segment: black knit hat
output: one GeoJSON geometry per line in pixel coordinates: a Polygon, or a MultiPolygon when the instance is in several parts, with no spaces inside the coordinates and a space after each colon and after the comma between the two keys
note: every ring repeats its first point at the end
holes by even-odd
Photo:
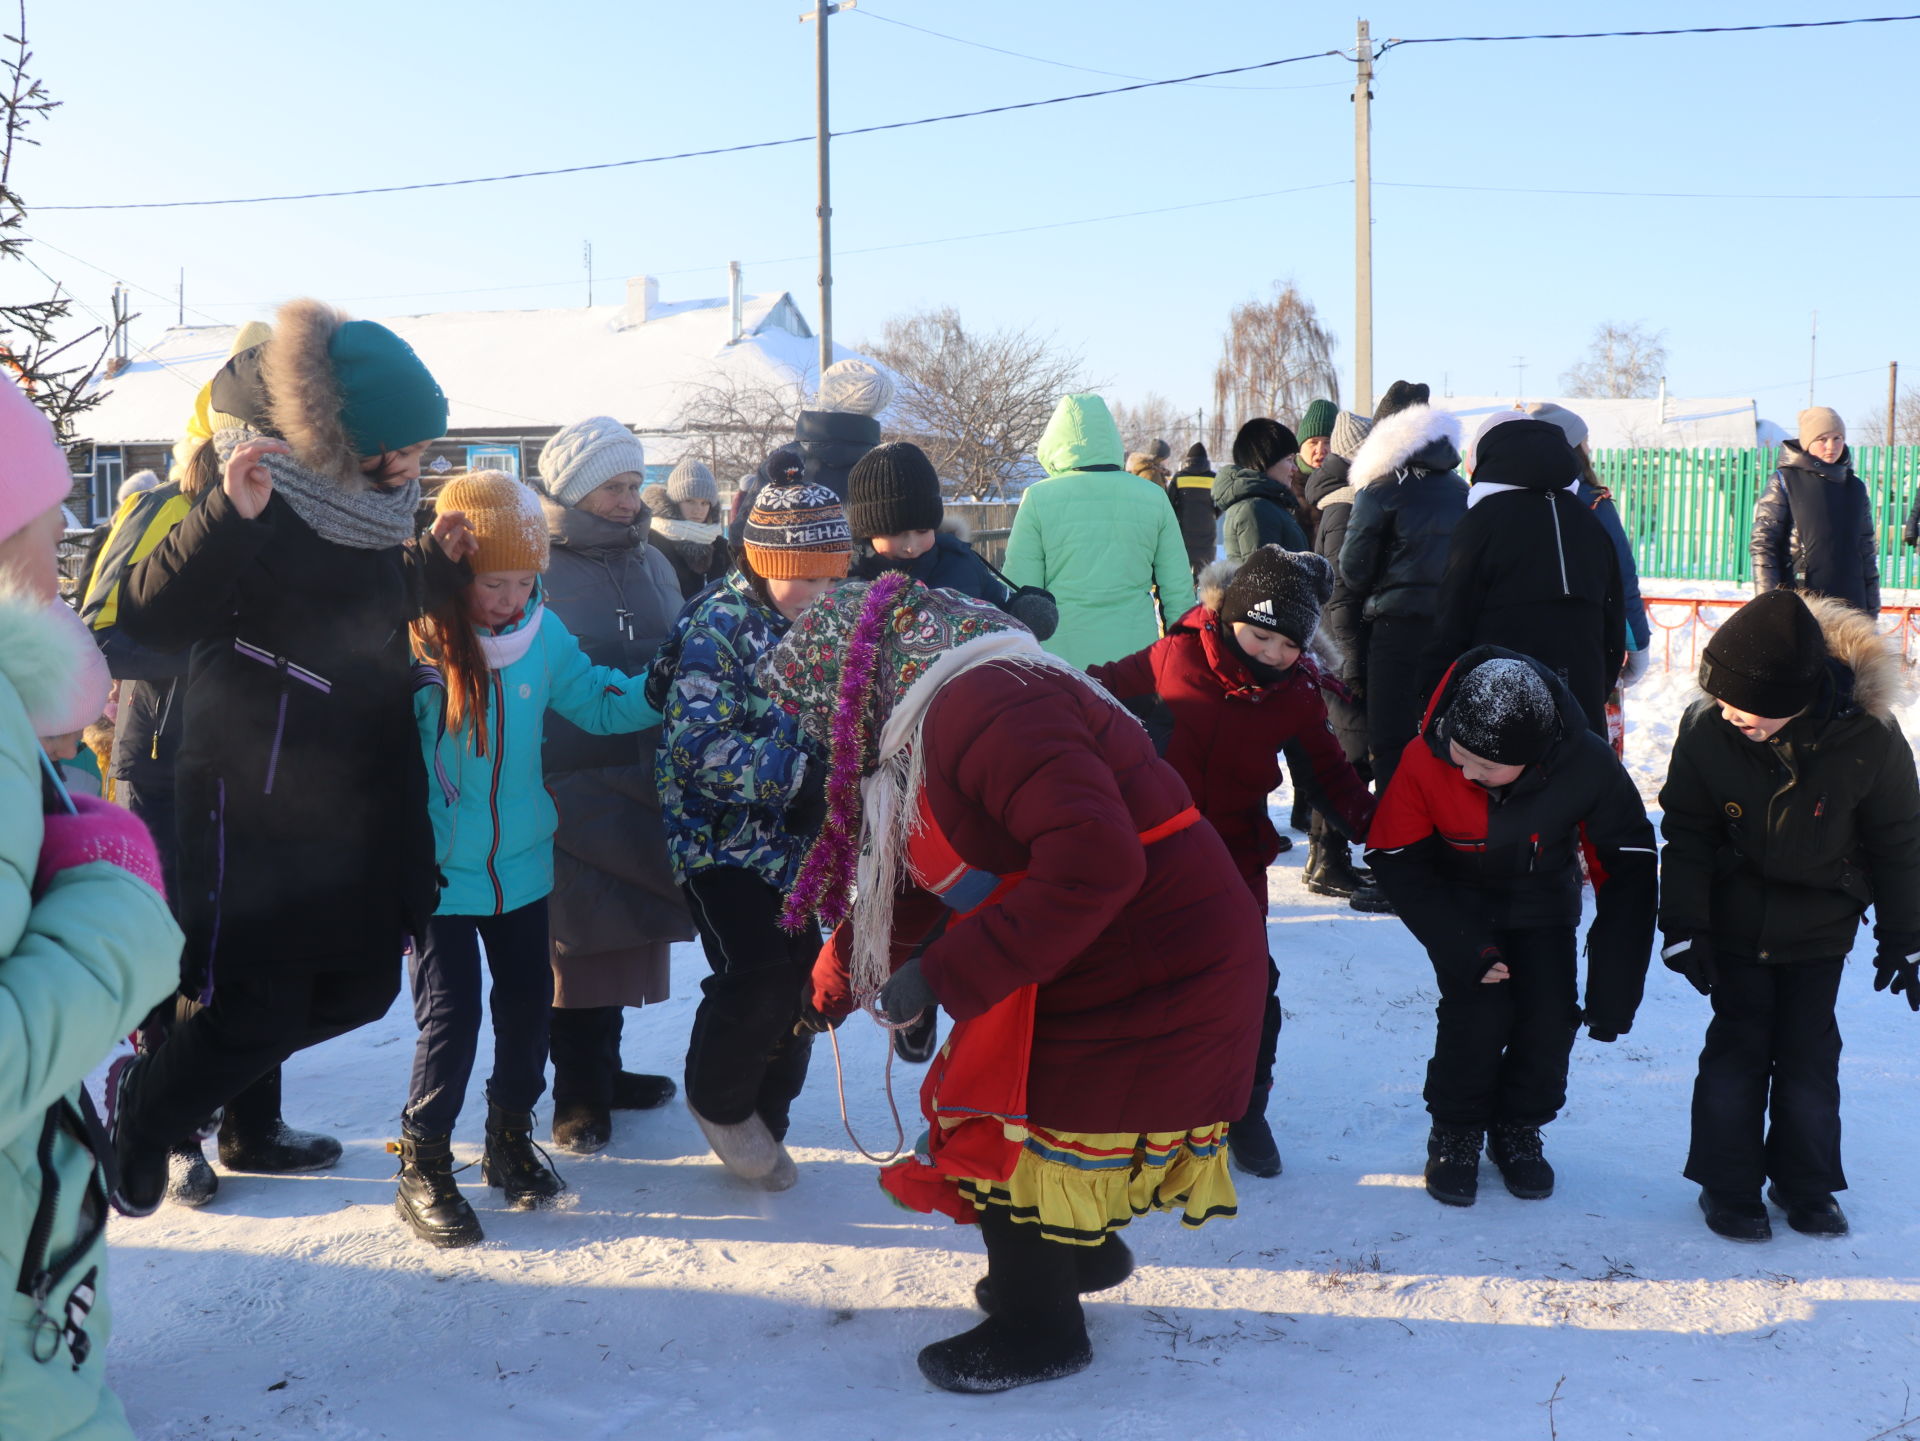
{"type": "Polygon", "coordinates": [[[1539,761],[1562,733],[1561,716],[1551,688],[1533,663],[1517,654],[1494,654],[1480,661],[1457,682],[1446,713],[1446,738],[1479,758],[1499,765],[1528,765],[1539,761]]]}
{"type": "Polygon", "coordinates": [[[1261,473],[1280,460],[1298,452],[1299,446],[1293,432],[1280,422],[1268,417],[1257,417],[1245,423],[1236,434],[1232,448],[1233,464],[1261,473]]]}
{"type": "Polygon", "coordinates": [[[1577,481],[1581,474],[1580,462],[1560,427],[1550,421],[1535,419],[1508,420],[1481,433],[1475,445],[1474,484],[1506,484],[1541,490],[1560,489],[1577,481]]]}
{"type": "Polygon", "coordinates": [[[874,447],[854,464],[848,476],[847,514],[854,539],[896,535],[906,531],[938,530],[943,518],[943,505],[937,472],[923,450],[909,442],[895,442],[874,447]]]}
{"type": "Polygon", "coordinates": [[[1397,380],[1392,383],[1375,408],[1372,419],[1376,424],[1398,411],[1430,403],[1430,387],[1426,384],[1397,380]]]}
{"type": "Polygon", "coordinates": [[[1796,716],[1814,703],[1829,652],[1819,623],[1798,593],[1776,589],[1756,596],[1719,627],[1703,652],[1698,683],[1709,696],[1754,716],[1771,719],[1796,716]]]}
{"type": "Polygon", "coordinates": [[[1319,621],[1321,609],[1333,593],[1333,574],[1329,561],[1312,552],[1289,552],[1274,543],[1255,550],[1234,576],[1223,596],[1219,612],[1223,626],[1242,621],[1283,635],[1303,648],[1309,643],[1319,621]]]}
{"type": "Polygon", "coordinates": [[[1196,443],[1188,448],[1180,469],[1176,472],[1176,476],[1212,476],[1214,471],[1204,444],[1196,443]]]}

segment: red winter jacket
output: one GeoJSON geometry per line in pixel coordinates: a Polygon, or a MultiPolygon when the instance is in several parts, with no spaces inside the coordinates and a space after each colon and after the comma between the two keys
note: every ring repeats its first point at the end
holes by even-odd
{"type": "MultiPolygon", "coordinates": [[[[925,805],[948,844],[968,866],[999,876],[1026,872],[1002,900],[954,921],[921,955],[922,974],[952,1017],[970,1020],[1028,983],[1039,983],[1027,1102],[1032,1120],[1051,1129],[1095,1132],[1184,1130],[1238,1117],[1250,1086],[1267,982],[1263,920],[1231,887],[1231,858],[1204,820],[1143,848],[1139,837],[1187,809],[1191,801],[1177,774],[1157,757],[1140,723],[1070,674],[987,663],[948,681],[923,721],[925,805]]],[[[900,895],[895,914],[895,941],[925,938],[944,907],[916,889],[900,895]]],[[[834,973],[841,947],[828,946],[815,973],[816,1003],[830,1013],[846,1009],[843,978],[834,973]]]]}
{"type": "Polygon", "coordinates": [[[1120,700],[1157,694],[1166,704],[1175,724],[1165,757],[1189,787],[1202,813],[1222,835],[1243,878],[1264,912],[1268,901],[1266,870],[1279,852],[1279,837],[1267,814],[1267,797],[1280,782],[1279,750],[1297,740],[1306,748],[1313,775],[1293,779],[1325,798],[1352,839],[1365,838],[1375,802],[1347,760],[1329,724],[1319,674],[1310,657],[1303,656],[1279,682],[1262,686],[1223,641],[1216,611],[1197,605],[1160,642],[1120,660],[1089,668],[1089,673],[1120,700]]]}

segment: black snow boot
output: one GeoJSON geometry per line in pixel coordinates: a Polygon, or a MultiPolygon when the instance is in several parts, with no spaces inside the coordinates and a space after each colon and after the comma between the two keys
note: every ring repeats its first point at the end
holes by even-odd
{"type": "MultiPolygon", "coordinates": [[[[1118,1233],[1109,1232],[1098,1246],[1072,1246],[1077,1293],[1083,1296],[1117,1287],[1129,1278],[1134,1268],[1134,1257],[1118,1233]]],[[[975,1298],[977,1306],[989,1315],[996,1314],[997,1302],[990,1277],[984,1276],[976,1283],[975,1298]]]]}
{"type": "Polygon", "coordinates": [[[516,1209],[530,1209],[545,1205],[565,1189],[565,1184],[531,1136],[533,1124],[533,1113],[504,1110],[489,1102],[481,1175],[489,1186],[503,1187],[508,1204],[516,1209]]]}
{"type": "Polygon", "coordinates": [[[553,1107],[551,1138],[555,1148],[577,1155],[597,1154],[610,1142],[612,1125],[611,1110],[581,1102],[563,1102],[556,1100],[553,1107]]]}
{"type": "Polygon", "coordinates": [[[142,1075],[150,1062],[147,1053],[138,1053],[116,1059],[106,1077],[107,1127],[114,1154],[118,1183],[109,1200],[123,1216],[140,1217],[152,1214],[164,1198],[169,1180],[169,1146],[140,1134],[131,1122],[130,1109],[137,1101],[142,1075]]]}
{"type": "Polygon", "coordinates": [[[891,1042],[895,1054],[900,1060],[912,1064],[923,1064],[931,1059],[938,1046],[937,1008],[929,1006],[916,1021],[904,1028],[891,1032],[891,1042]]]}
{"type": "Polygon", "coordinates": [[[422,1239],[439,1248],[456,1248],[476,1244],[484,1238],[478,1219],[454,1181],[449,1135],[421,1136],[404,1129],[400,1140],[388,1147],[402,1158],[395,1207],[402,1220],[422,1239]]]}
{"type": "Polygon", "coordinates": [[[219,1130],[218,1152],[221,1165],[232,1171],[274,1174],[297,1173],[328,1169],[337,1164],[343,1154],[340,1142],[331,1136],[290,1128],[281,1116],[281,1071],[276,1065],[227,1105],[219,1130]]]}
{"type": "Polygon", "coordinates": [[[988,1253],[989,1279],[997,1309],[971,1330],[925,1347],[918,1355],[919,1368],[928,1381],[945,1390],[969,1393],[991,1393],[1074,1374],[1091,1364],[1092,1354],[1076,1289],[1075,1247],[1047,1240],[1037,1225],[1015,1222],[1004,1207],[989,1206],[979,1218],[988,1253]]]}
{"type": "Polygon", "coordinates": [[[177,1144],[169,1150],[166,1199],[174,1204],[195,1208],[206,1205],[218,1191],[218,1178],[203,1154],[201,1141],[196,1137],[177,1144]]]}
{"type": "Polygon", "coordinates": [[[1352,868],[1347,844],[1339,838],[1325,835],[1314,835],[1309,841],[1309,855],[1303,875],[1303,882],[1307,890],[1315,894],[1343,898],[1351,896],[1360,886],[1352,868]]]}
{"type": "Polygon", "coordinates": [[[1477,1173],[1483,1134],[1478,1128],[1452,1126],[1435,1123],[1431,1128],[1428,1144],[1428,1159],[1425,1169],[1426,1190],[1434,1199],[1444,1204],[1463,1207],[1473,1205],[1477,1196],[1477,1173]]]}
{"type": "Polygon", "coordinates": [[[679,1093],[676,1083],[669,1077],[647,1073],[635,1073],[619,1070],[614,1074],[611,1107],[617,1110],[653,1110],[665,1105],[679,1093]]]}
{"type": "Polygon", "coordinates": [[[1244,1115],[1229,1126],[1227,1139],[1232,1163],[1237,1170],[1258,1178],[1273,1178],[1282,1174],[1283,1162],[1266,1116],[1270,1087],[1262,1086],[1255,1089],[1244,1115]]]}
{"type": "Polygon", "coordinates": [[[1822,1237],[1838,1237],[1848,1234],[1849,1224],[1835,1197],[1830,1193],[1818,1193],[1795,1197],[1784,1196],[1776,1185],[1769,1185],[1766,1198],[1786,1213],[1789,1226],[1798,1233],[1822,1237]]]}
{"type": "Polygon", "coordinates": [[[1757,1194],[1720,1191],[1703,1188],[1698,1201],[1709,1229],[1727,1239],[1743,1242],[1764,1242],[1771,1240],[1771,1221],[1765,1205],[1757,1194]]]}
{"type": "Polygon", "coordinates": [[[1540,1127],[1499,1122],[1488,1135],[1487,1152],[1500,1172],[1510,1194],[1521,1199],[1543,1199],[1552,1196],[1556,1174],[1544,1157],[1540,1127]]]}

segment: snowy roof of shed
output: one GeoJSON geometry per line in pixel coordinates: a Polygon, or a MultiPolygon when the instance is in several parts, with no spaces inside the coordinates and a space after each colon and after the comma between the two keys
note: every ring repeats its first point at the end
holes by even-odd
{"type": "MultiPolygon", "coordinates": [[[[1664,398],[1611,399],[1532,397],[1521,406],[1546,398],[1580,416],[1588,424],[1590,450],[1622,448],[1751,448],[1759,444],[1775,443],[1779,428],[1759,419],[1752,398],[1678,398],[1670,395],[1664,398]]],[[[1487,415],[1516,407],[1512,397],[1470,396],[1435,396],[1430,404],[1458,416],[1468,439],[1487,415]]]]}
{"type": "MultiPolygon", "coordinates": [[[[730,311],[726,298],[661,302],[635,281],[628,304],[564,309],[450,312],[379,318],[413,347],[449,397],[449,432],[561,426],[591,415],[611,415],[643,433],[671,430],[686,403],[703,387],[726,377],[741,386],[815,384],[818,343],[788,293],[744,297],[741,340],[729,345],[730,311]]],[[[106,397],[85,419],[85,432],[99,445],[172,441],[184,427],[199,388],[223,365],[239,326],[174,326],[150,347],[135,352],[132,365],[110,381],[96,380],[106,397]]],[[[859,353],[836,345],[836,360],[859,353]]]]}

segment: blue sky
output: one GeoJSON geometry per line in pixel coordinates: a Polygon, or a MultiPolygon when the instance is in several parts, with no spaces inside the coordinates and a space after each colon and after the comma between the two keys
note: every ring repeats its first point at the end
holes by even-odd
{"type": "MultiPolygon", "coordinates": [[[[1461,393],[1512,392],[1551,393],[1599,321],[1638,321],[1665,332],[1676,395],[1756,395],[1762,414],[1788,422],[1805,401],[1810,313],[1819,310],[1818,397],[1856,422],[1883,408],[1889,359],[1920,382],[1920,291],[1913,274],[1920,201],[1692,200],[1501,192],[1505,188],[1813,194],[1915,192],[1917,23],[1745,35],[1399,47],[1380,60],[1374,102],[1376,390],[1401,374],[1461,393]]],[[[64,104],[13,173],[28,206],[239,196],[449,179],[811,134],[814,43],[799,0],[512,4],[492,0],[31,2],[34,72],[64,104]]],[[[1228,310],[1291,278],[1339,337],[1343,380],[1350,384],[1353,319],[1352,65],[1327,57],[1198,86],[1171,87],[837,141],[835,147],[836,339],[856,343],[897,312],[950,303],[974,326],[1028,325],[1077,350],[1115,399],[1156,391],[1189,408],[1205,404],[1228,310]],[[1151,211],[1021,234],[853,253],[875,247],[1151,211]]],[[[811,146],[413,194],[188,210],[37,212],[38,261],[103,309],[112,275],[167,295],[137,294],[139,340],[173,323],[173,280],[184,266],[189,320],[239,320],[306,292],[366,315],[581,304],[583,240],[593,242],[599,302],[618,300],[625,275],[658,274],[665,299],[723,293],[726,261],[742,259],[751,291],[788,289],[814,314],[814,161],[811,146]]],[[[865,0],[833,21],[833,125],[847,128],[1126,84],[1118,75],[1158,78],[1352,46],[1357,7],[1379,38],[1807,20],[1877,12],[1861,0],[1516,4],[1149,3],[1145,0],[865,0]],[[1017,58],[915,32],[882,16],[1059,63],[1017,58]]],[[[0,286],[18,296],[31,272],[12,266],[0,286]]]]}

